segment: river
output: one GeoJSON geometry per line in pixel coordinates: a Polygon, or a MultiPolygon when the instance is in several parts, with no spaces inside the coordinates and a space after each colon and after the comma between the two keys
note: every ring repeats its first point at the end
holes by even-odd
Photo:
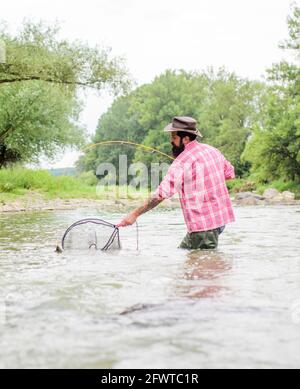
{"type": "Polygon", "coordinates": [[[103,218],[113,223],[119,221],[122,215],[98,210],[85,210],[30,213],[0,214],[0,368],[300,368],[300,206],[235,207],[237,222],[229,225],[221,236],[218,251],[187,251],[177,248],[185,233],[185,228],[180,210],[150,212],[139,219],[139,251],[136,250],[136,231],[134,227],[121,230],[122,250],[106,252],[65,252],[59,255],[53,251],[67,226],[79,219],[90,216],[103,218]]]}

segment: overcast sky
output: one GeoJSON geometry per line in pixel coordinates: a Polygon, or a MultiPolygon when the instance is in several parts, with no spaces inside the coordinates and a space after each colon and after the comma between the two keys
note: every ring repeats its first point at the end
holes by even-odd
{"type": "MultiPolygon", "coordinates": [[[[0,7],[0,19],[7,21],[12,31],[19,28],[24,18],[31,18],[36,21],[41,19],[49,22],[60,21],[62,26],[61,35],[72,40],[79,39],[92,45],[98,44],[112,48],[113,55],[125,57],[130,73],[139,85],[150,81],[156,76],[168,69],[202,70],[210,66],[217,68],[223,66],[243,77],[262,79],[266,68],[286,57],[285,53],[278,48],[278,43],[288,37],[286,20],[290,10],[291,1],[287,0],[88,0],[81,1],[43,0],[10,0],[2,3],[0,7]]],[[[90,133],[94,132],[100,115],[107,109],[113,99],[107,96],[97,97],[91,93],[86,99],[86,107],[82,115],[82,121],[87,127],[90,133]]],[[[73,164],[78,154],[66,153],[63,158],[59,157],[59,162],[54,162],[51,166],[68,166],[73,164]]]]}

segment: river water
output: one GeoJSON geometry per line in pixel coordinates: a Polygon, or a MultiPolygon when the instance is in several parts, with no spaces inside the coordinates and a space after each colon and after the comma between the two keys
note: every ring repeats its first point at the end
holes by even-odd
{"type": "Polygon", "coordinates": [[[107,252],[65,252],[60,255],[53,252],[67,226],[78,219],[90,216],[103,218],[114,223],[122,216],[115,213],[87,210],[0,215],[0,368],[300,368],[300,232],[300,206],[276,206],[270,207],[239,207],[235,209],[237,222],[228,226],[221,237],[218,251],[187,251],[177,248],[185,233],[185,228],[180,210],[150,212],[140,218],[139,235],[139,251],[136,250],[135,227],[121,230],[122,250],[107,252]]]}

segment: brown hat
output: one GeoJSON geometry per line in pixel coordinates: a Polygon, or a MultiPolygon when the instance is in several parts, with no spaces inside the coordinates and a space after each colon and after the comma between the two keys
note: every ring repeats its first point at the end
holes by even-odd
{"type": "Polygon", "coordinates": [[[203,137],[199,130],[197,128],[197,121],[191,117],[174,117],[171,123],[164,128],[164,132],[169,132],[182,131],[194,134],[200,137],[203,137]]]}

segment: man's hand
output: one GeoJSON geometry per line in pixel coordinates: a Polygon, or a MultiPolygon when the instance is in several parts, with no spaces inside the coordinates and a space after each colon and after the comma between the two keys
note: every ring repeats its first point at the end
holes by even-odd
{"type": "Polygon", "coordinates": [[[134,211],[133,211],[127,215],[118,225],[117,223],[117,227],[124,227],[129,226],[135,223],[138,217],[137,213],[134,211]]]}
{"type": "Polygon", "coordinates": [[[145,213],[154,208],[163,201],[163,198],[151,197],[150,199],[146,201],[144,205],[139,208],[136,209],[127,215],[120,223],[115,226],[119,227],[125,227],[131,225],[135,223],[138,217],[145,213]]]}

